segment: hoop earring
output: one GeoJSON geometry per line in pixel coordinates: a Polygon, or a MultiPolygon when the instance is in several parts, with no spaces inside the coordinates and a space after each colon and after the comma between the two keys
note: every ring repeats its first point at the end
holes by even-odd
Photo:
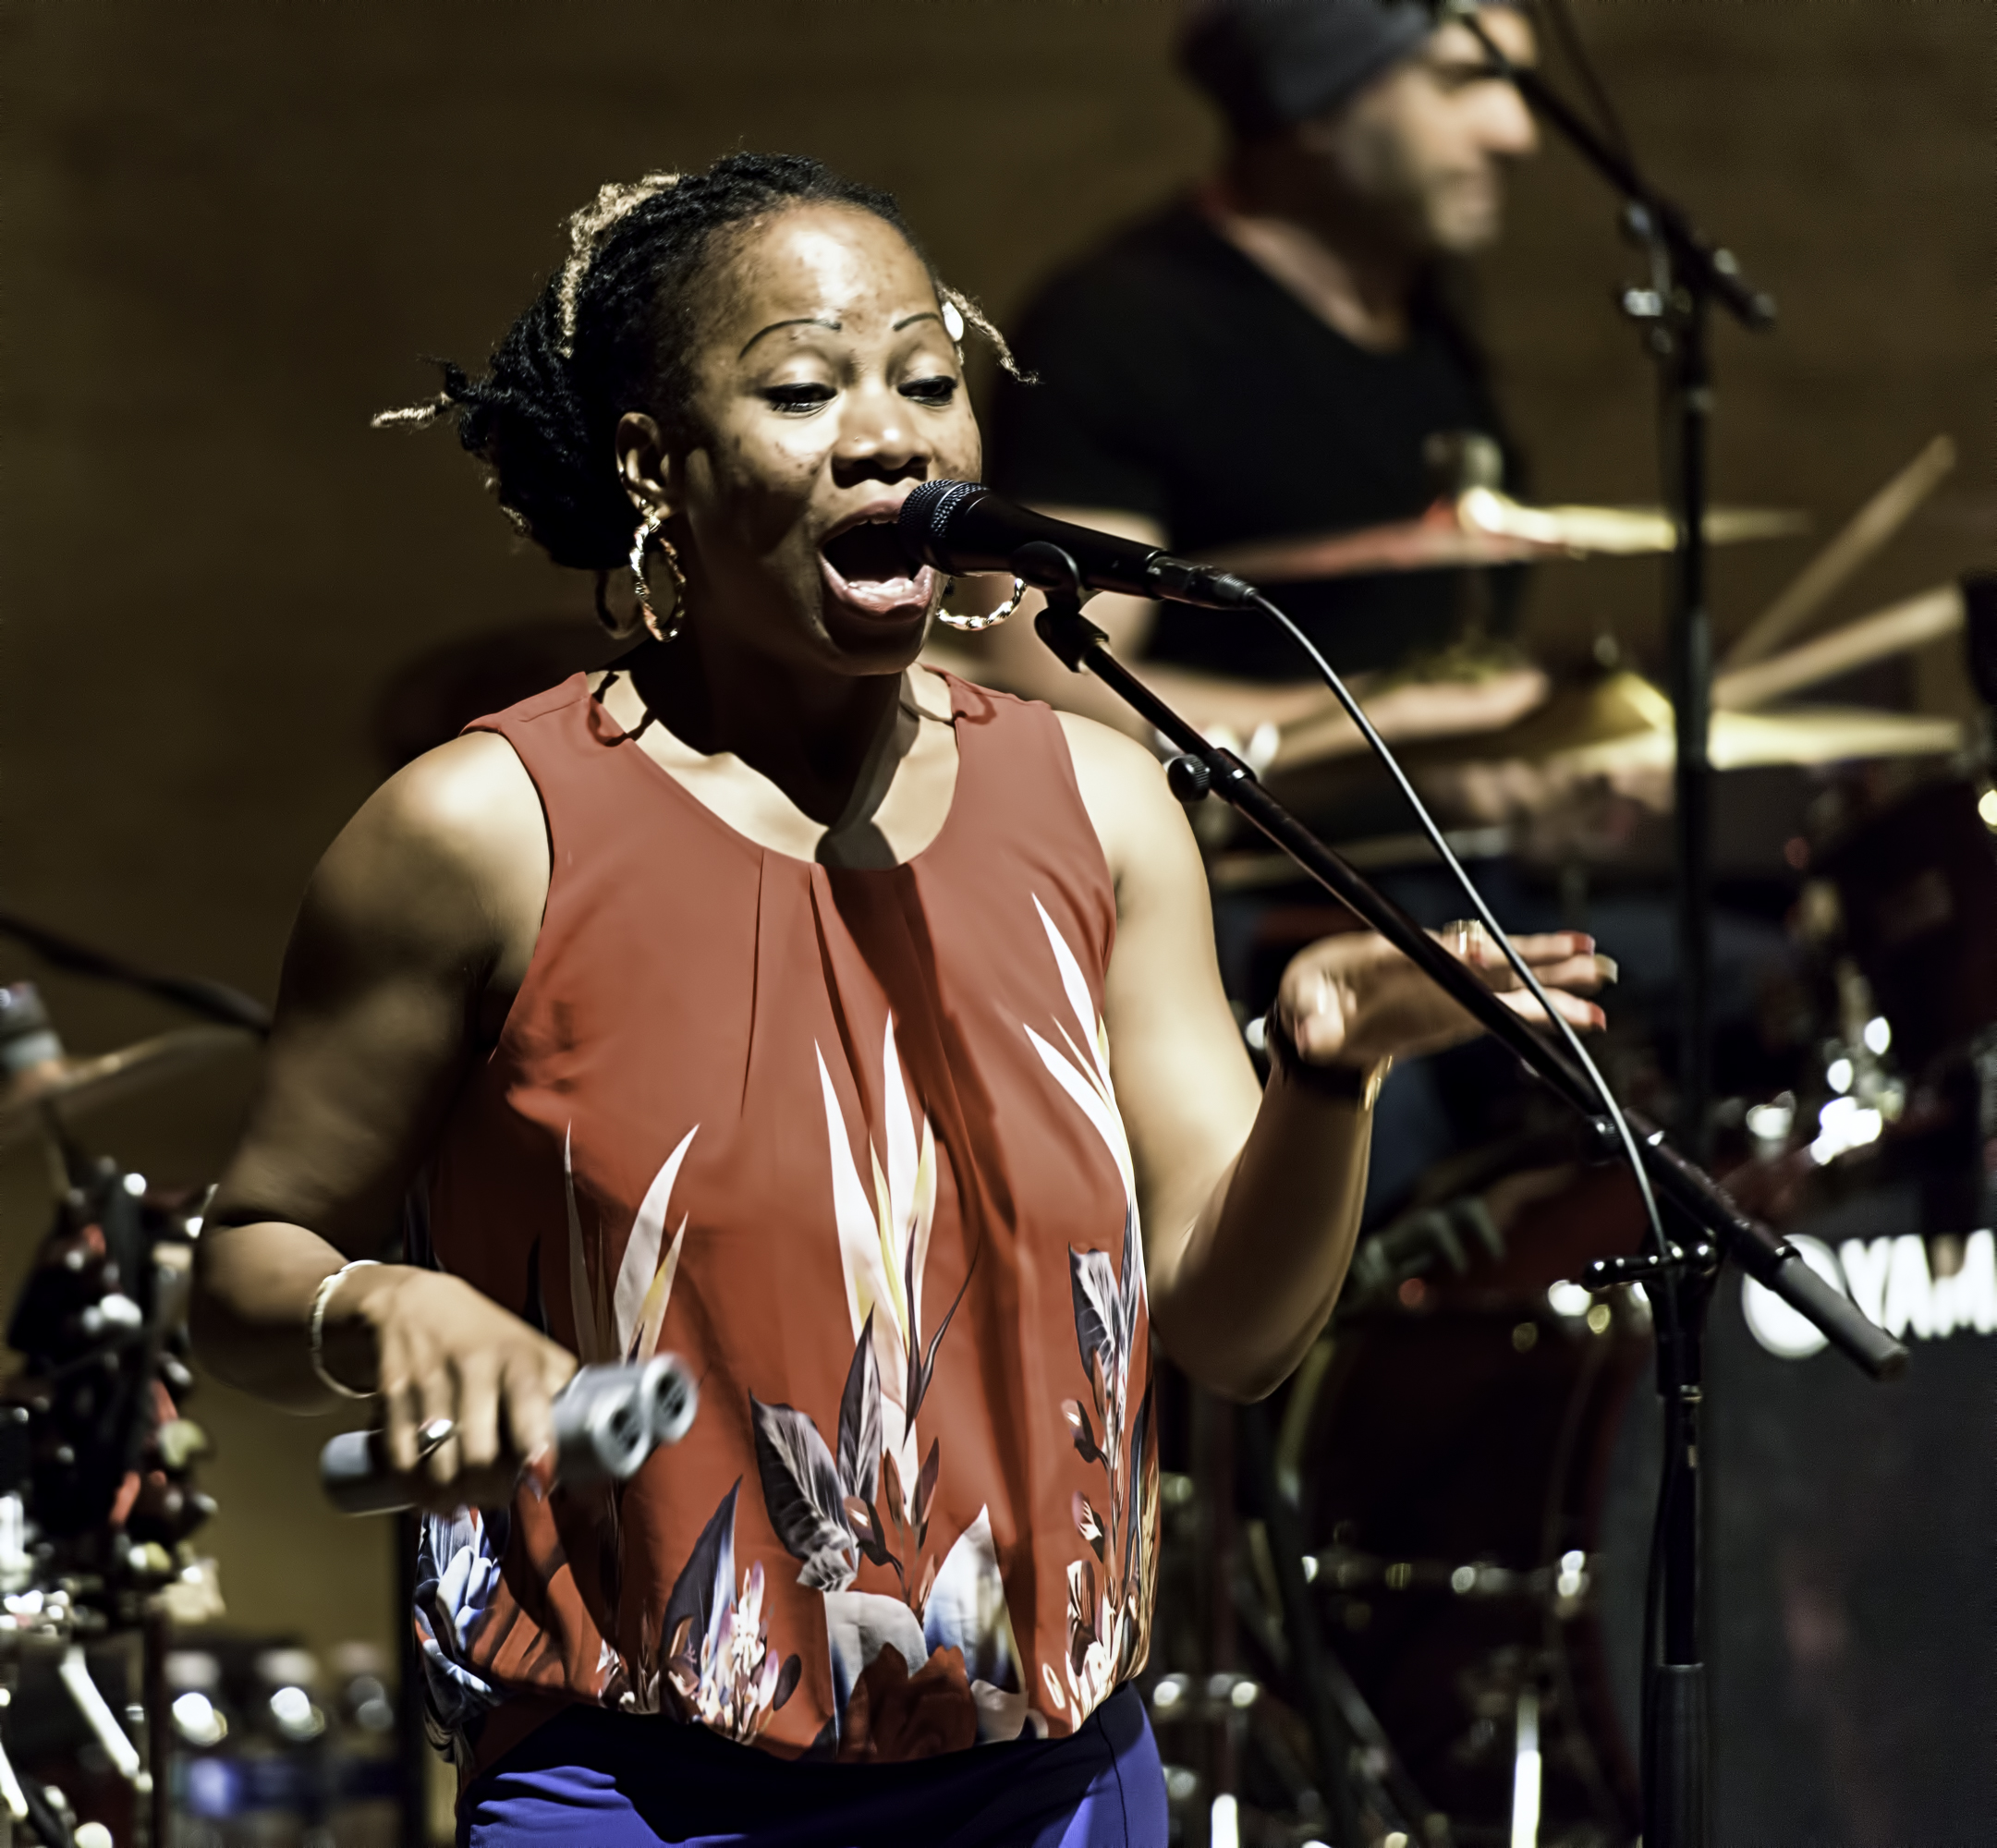
{"type": "MultiPolygon", "coordinates": [[[[1010,599],[993,612],[978,615],[957,615],[939,607],[936,620],[959,632],[976,633],[992,628],[1002,624],[1016,611],[1023,598],[1027,587],[1021,578],[1015,577],[1010,599]]],[[[956,588],[953,577],[946,581],[944,595],[948,595],[956,588]]]]}
{"type": "Polygon", "coordinates": [[[682,630],[686,604],[687,580],[672,541],[662,534],[668,517],[664,509],[654,505],[645,514],[634,536],[629,560],[639,622],[654,639],[664,643],[676,639],[682,630]],[[674,581],[675,596],[669,618],[663,626],[651,600],[647,574],[647,553],[654,542],[674,581]]]}

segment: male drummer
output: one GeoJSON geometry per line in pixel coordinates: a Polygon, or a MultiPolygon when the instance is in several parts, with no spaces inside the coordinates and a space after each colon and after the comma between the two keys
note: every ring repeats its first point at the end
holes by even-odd
{"type": "MultiPolygon", "coordinates": [[[[1507,452],[1480,357],[1450,302],[1453,263],[1492,244],[1502,223],[1504,168],[1535,150],[1534,123],[1516,89],[1495,76],[1474,34],[1411,0],[1198,0],[1180,41],[1181,65],[1226,118],[1225,161],[1206,183],[1058,274],[1024,315],[1014,344],[1039,383],[1006,386],[997,407],[990,477],[1002,492],[1056,515],[1192,554],[1275,536],[1316,534],[1417,517],[1443,492],[1501,474],[1507,452]]],[[[1197,723],[1241,736],[1321,709],[1327,697],[1287,641],[1267,625],[1102,596],[1090,614],[1197,723]]],[[[1282,601],[1342,672],[1385,667],[1455,640],[1462,619],[1462,574],[1426,572],[1285,586],[1282,601]]],[[[980,650],[979,675],[1127,726],[1128,716],[1095,684],[1065,675],[1029,632],[998,631],[980,650]]],[[[1510,59],[1531,61],[1534,34],[1521,12],[1492,6],[1480,21],[1510,59]]]]}
{"type": "MultiPolygon", "coordinates": [[[[1536,150],[1533,119],[1472,32],[1412,0],[1195,0],[1181,34],[1180,65],[1225,118],[1226,154],[1209,180],[1056,275],[1020,319],[1014,346],[1039,383],[1002,387],[987,472],[1000,492],[1057,516],[1187,553],[1409,519],[1459,486],[1518,484],[1480,355],[1454,304],[1464,261],[1499,237],[1506,167],[1536,150]]],[[[1261,768],[1278,726],[1289,740],[1345,723],[1293,645],[1264,622],[1104,595],[1088,606],[1121,654],[1208,735],[1229,734],[1261,768]]],[[[1279,600],[1342,673],[1390,668],[1434,656],[1462,636],[1470,585],[1462,572],[1427,571],[1282,585],[1279,600]]],[[[1368,692],[1369,712],[1387,736],[1501,727],[1542,696],[1543,677],[1520,670],[1442,687],[1418,671],[1403,685],[1368,692]]],[[[1401,1071],[1382,1100],[1371,1192],[1391,1200],[1462,1136],[1426,1063],[1401,1071]]],[[[976,675],[1138,732],[1133,717],[1094,680],[1067,674],[1023,623],[980,637],[976,675]]],[[[1286,916],[1281,893],[1217,894],[1216,924],[1230,991],[1250,1012],[1264,1006],[1271,940],[1286,916]]],[[[1307,808],[1309,818],[1342,836],[1408,832],[1410,820],[1390,797],[1377,814],[1307,808]]],[[[1522,12],[1494,5],[1479,19],[1509,60],[1531,62],[1535,37],[1522,12]]],[[[1460,894],[1398,894],[1434,924],[1463,912],[1460,894]]]]}

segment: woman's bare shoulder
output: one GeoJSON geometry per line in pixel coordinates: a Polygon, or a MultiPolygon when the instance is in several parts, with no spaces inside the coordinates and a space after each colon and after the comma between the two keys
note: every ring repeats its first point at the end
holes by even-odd
{"type": "Polygon", "coordinates": [[[505,936],[524,923],[537,925],[546,894],[550,865],[545,821],[534,783],[512,748],[496,734],[473,732],[434,748],[396,772],[368,799],[331,845],[312,877],[300,923],[345,935],[386,936],[446,955],[468,947],[466,939],[505,936]]]}
{"type": "Polygon", "coordinates": [[[1075,713],[1056,714],[1067,742],[1078,790],[1121,893],[1130,874],[1199,874],[1199,858],[1183,809],[1172,795],[1158,760],[1139,743],[1113,728],[1075,713]]]}

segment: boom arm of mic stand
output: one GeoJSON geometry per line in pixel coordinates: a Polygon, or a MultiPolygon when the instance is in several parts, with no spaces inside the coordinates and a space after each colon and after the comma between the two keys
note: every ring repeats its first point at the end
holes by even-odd
{"type": "Polygon", "coordinates": [[[1621,194],[1649,214],[1652,230],[1668,246],[1681,283],[1699,294],[1720,301],[1743,326],[1755,330],[1771,326],[1777,317],[1774,298],[1748,284],[1731,251],[1717,246],[1692,225],[1684,211],[1654,188],[1628,156],[1608,143],[1534,68],[1515,64],[1490,36],[1473,3],[1446,7],[1447,16],[1465,25],[1477,38],[1497,74],[1516,88],[1536,112],[1553,126],[1621,194]]]}
{"type": "MultiPolygon", "coordinates": [[[[1035,626],[1038,635],[1072,671],[1091,673],[1178,748],[1206,767],[1212,793],[1228,803],[1298,866],[1407,956],[1576,1111],[1603,1129],[1594,1091],[1564,1053],[1504,1004],[1472,971],[1285,809],[1236,754],[1212,745],[1109,650],[1105,633],[1088,621],[1076,599],[1052,588],[1035,626]]],[[[1816,1274],[1792,1246],[1739,1208],[1706,1172],[1669,1147],[1657,1126],[1632,1115],[1628,1117],[1654,1186],[1754,1277],[1820,1329],[1827,1340],[1875,1379],[1893,1379],[1905,1370],[1908,1351],[1816,1274]]]]}

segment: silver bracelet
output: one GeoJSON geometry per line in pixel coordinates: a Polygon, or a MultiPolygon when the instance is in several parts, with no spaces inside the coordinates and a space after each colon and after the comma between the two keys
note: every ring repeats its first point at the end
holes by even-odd
{"type": "Polygon", "coordinates": [[[323,1343],[324,1321],[331,1300],[339,1284],[352,1272],[361,1268],[379,1268],[378,1260],[354,1259],[323,1277],[318,1286],[311,1303],[309,1319],[309,1350],[311,1366],[320,1381],[333,1392],[346,1398],[359,1400],[374,1397],[374,1392],[354,1389],[335,1377],[326,1366],[323,1355],[323,1343]]]}

